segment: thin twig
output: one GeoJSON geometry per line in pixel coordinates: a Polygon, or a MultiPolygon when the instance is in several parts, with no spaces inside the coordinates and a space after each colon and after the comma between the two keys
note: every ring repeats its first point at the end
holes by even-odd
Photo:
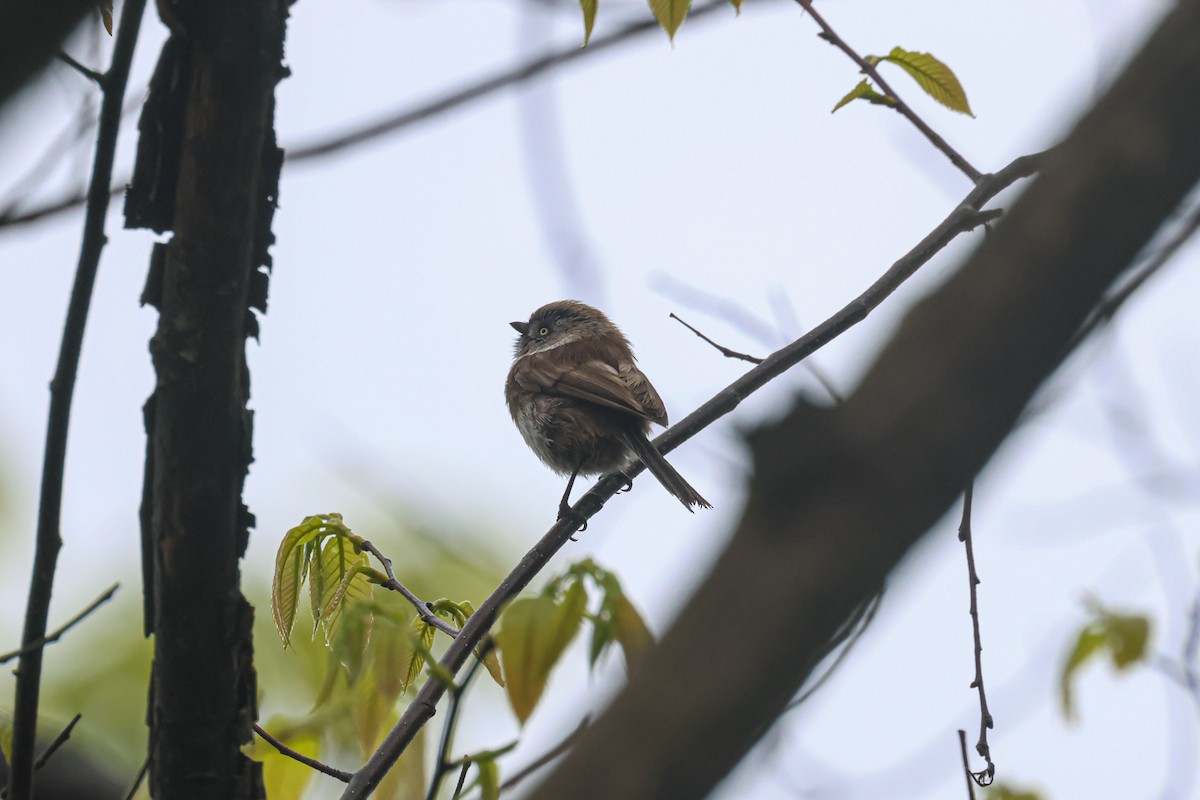
{"type": "Polygon", "coordinates": [[[148,771],[149,759],[146,758],[135,777],[132,785],[123,800],[133,800],[139,789],[148,771]]]}
{"type": "Polygon", "coordinates": [[[719,351],[725,357],[737,359],[749,362],[755,364],[761,364],[764,359],[735,351],[717,343],[672,312],[669,316],[674,319],[687,328],[704,341],[719,351]]]}
{"type": "Polygon", "coordinates": [[[361,543],[360,548],[374,555],[384,567],[388,580],[381,585],[404,596],[416,609],[420,617],[425,623],[454,637],[458,636],[459,630],[441,618],[434,612],[432,604],[421,600],[415,594],[396,579],[391,560],[382,554],[372,542],[365,540],[361,543]]]}
{"type": "Polygon", "coordinates": [[[994,727],[993,720],[987,704],[982,667],[982,648],[977,599],[977,586],[981,583],[976,570],[973,548],[971,518],[974,480],[967,485],[964,496],[963,510],[958,537],[964,543],[968,570],[970,603],[969,611],[972,621],[974,645],[975,677],[970,686],[978,691],[980,710],[980,735],[975,749],[986,762],[986,769],[978,773],[970,773],[975,781],[981,786],[991,785],[996,769],[991,757],[986,731],[994,727]]]}
{"type": "MultiPolygon", "coordinates": [[[[108,75],[104,83],[93,168],[90,181],[80,254],[64,327],[56,371],[50,387],[50,401],[39,503],[34,561],[22,638],[23,648],[44,638],[59,550],[61,546],[60,520],[66,449],[71,406],[89,308],[101,253],[106,240],[104,229],[109,203],[109,192],[125,90],[146,0],[125,0],[108,75]]],[[[14,709],[10,786],[10,800],[29,800],[32,794],[32,772],[41,681],[43,649],[38,647],[20,655],[14,709]]]]}
{"type": "MultiPolygon", "coordinates": [[[[594,37],[585,49],[574,44],[488,77],[481,78],[467,85],[416,105],[404,107],[373,121],[339,134],[330,135],[311,142],[284,146],[287,165],[332,155],[359,144],[391,134],[502,90],[525,83],[555,68],[595,56],[629,40],[649,34],[657,34],[661,29],[656,20],[646,17],[606,35],[594,37]]],[[[25,224],[72,209],[82,204],[85,199],[81,194],[72,193],[19,213],[0,214],[0,228],[25,224]]],[[[692,8],[688,16],[689,26],[695,25],[699,20],[729,8],[727,0],[712,0],[692,8]]],[[[110,193],[114,198],[122,194],[129,179],[124,177],[111,188],[110,193]]]]}
{"type": "Polygon", "coordinates": [[[855,51],[837,34],[814,8],[811,0],[795,0],[821,28],[820,37],[842,51],[857,64],[861,72],[874,80],[882,91],[895,103],[890,106],[906,118],[939,150],[962,172],[974,183],[979,183],[983,175],[937,133],[905,103],[874,66],[855,51]]]}
{"type": "MultiPolygon", "coordinates": [[[[453,741],[464,695],[483,664],[484,651],[469,669],[461,684],[451,691],[451,697],[435,763],[435,771],[427,793],[427,800],[435,800],[443,779],[456,766],[449,758],[449,753],[453,746],[453,741]]],[[[465,757],[463,765],[464,771],[469,764],[469,757],[465,757]]],[[[490,649],[490,642],[486,642],[480,647],[490,649]]]]}
{"type": "Polygon", "coordinates": [[[555,746],[523,768],[501,784],[501,790],[511,790],[535,772],[553,761],[563,754],[574,744],[577,739],[590,724],[590,716],[585,716],[573,731],[555,746]]]}
{"type": "Polygon", "coordinates": [[[318,760],[304,755],[282,743],[264,730],[259,724],[255,723],[253,727],[256,733],[279,752],[284,755],[310,767],[315,770],[345,783],[351,779],[352,773],[346,772],[330,766],[318,760]]]}
{"type": "Polygon", "coordinates": [[[72,57],[65,50],[59,49],[56,54],[59,59],[85,77],[93,81],[103,89],[106,80],[105,75],[84,65],[72,57]]]}
{"type": "Polygon", "coordinates": [[[965,779],[968,792],[968,800],[975,800],[974,786],[975,782],[975,778],[969,766],[967,747],[966,732],[962,729],[958,729],[957,733],[959,738],[962,764],[965,775],[965,779]]]}
{"type": "MultiPolygon", "coordinates": [[[[1041,154],[1020,157],[995,174],[984,176],[950,215],[858,297],[808,333],[769,356],[656,439],[653,444],[665,455],[734,409],[741,401],[859,322],[956,237],[999,215],[1000,211],[980,211],[981,206],[1013,183],[1036,172],[1043,159],[1041,154]]],[[[449,644],[439,664],[444,671],[455,675],[494,624],[503,605],[520,593],[568,541],[582,521],[590,519],[644,467],[630,467],[627,474],[603,476],[573,507],[572,511],[551,527],[465,623],[459,635],[449,644]]],[[[447,688],[443,680],[432,676],[418,691],[415,698],[366,763],[355,774],[342,796],[343,800],[365,797],[372,791],[431,716],[447,688]]]]}
{"type": "Polygon", "coordinates": [[[19,649],[5,654],[0,655],[0,664],[4,664],[26,652],[44,647],[59,640],[65,633],[111,599],[119,588],[120,584],[116,582],[84,609],[50,634],[19,649]]]}
{"type": "MultiPolygon", "coordinates": [[[[43,752],[35,762],[33,768],[35,772],[41,770],[53,755],[69,738],[74,728],[81,718],[81,714],[77,713],[74,717],[43,752]]],[[[8,796],[8,787],[0,787],[0,800],[8,796]]]]}
{"type": "Polygon", "coordinates": [[[452,800],[457,800],[461,795],[465,782],[467,774],[471,765],[471,760],[470,756],[465,756],[462,763],[456,785],[452,800]]]}

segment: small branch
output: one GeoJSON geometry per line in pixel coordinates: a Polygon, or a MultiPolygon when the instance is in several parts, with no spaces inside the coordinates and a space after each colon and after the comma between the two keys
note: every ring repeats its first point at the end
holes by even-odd
{"type": "MultiPolygon", "coordinates": [[[[81,714],[77,713],[74,717],[43,752],[35,762],[33,768],[35,772],[42,769],[53,755],[69,738],[74,728],[81,718],[81,714]]],[[[0,799],[7,798],[8,794],[7,786],[0,788],[0,799]]]]}
{"type": "Polygon", "coordinates": [[[674,319],[691,331],[697,336],[716,349],[723,355],[728,358],[732,358],[741,360],[756,364],[761,364],[764,359],[753,356],[732,350],[717,343],[672,312],[669,317],[674,319]]]}
{"type": "MultiPolygon", "coordinates": [[[[443,729],[435,764],[435,772],[429,787],[426,800],[435,800],[443,779],[457,765],[449,759],[449,753],[452,748],[457,723],[461,710],[463,697],[483,663],[483,657],[491,646],[490,641],[482,644],[480,656],[471,666],[461,685],[452,690],[447,716],[443,729]]],[[[469,756],[464,758],[459,783],[459,790],[461,790],[462,780],[470,763],[469,756]]],[[[457,789],[454,797],[458,796],[457,789]]]]}
{"type": "Polygon", "coordinates": [[[103,89],[106,78],[104,74],[88,67],[79,62],[67,53],[65,50],[59,49],[56,54],[59,59],[78,72],[82,75],[93,81],[103,89]]]}
{"type": "Polygon", "coordinates": [[[467,774],[471,765],[471,760],[470,756],[465,756],[462,763],[452,800],[457,800],[461,795],[465,782],[467,774]]]}
{"type": "MultiPolygon", "coordinates": [[[[86,323],[102,250],[106,241],[105,226],[123,101],[146,0],[126,0],[121,15],[108,74],[104,82],[94,159],[88,192],[83,237],[54,376],[51,385],[32,572],[22,635],[22,650],[44,638],[58,557],[62,545],[60,523],[67,442],[71,408],[86,323]]],[[[37,646],[19,657],[14,705],[9,793],[11,800],[31,800],[32,777],[41,681],[43,649],[37,646]]]]}
{"type": "MultiPolygon", "coordinates": [[[[1041,154],[1020,157],[997,173],[984,176],[949,216],[854,300],[805,335],[778,350],[653,441],[665,455],[737,407],[741,401],[861,321],[919,269],[960,234],[983,223],[992,214],[979,208],[1013,183],[1036,172],[1043,159],[1041,154]]],[[[602,477],[573,507],[574,513],[556,522],[528,552],[470,618],[446,650],[439,664],[455,675],[498,618],[502,606],[520,593],[565,544],[583,521],[590,519],[643,468],[633,467],[627,475],[602,477]]],[[[447,688],[441,679],[429,678],[399,720],[363,767],[357,770],[342,796],[343,800],[367,797],[432,715],[447,688]]]]}
{"type": "Polygon", "coordinates": [[[279,752],[284,755],[310,767],[315,770],[347,784],[351,778],[352,774],[327,765],[320,761],[304,755],[282,743],[264,730],[259,724],[255,723],[253,727],[256,733],[279,752]]]}
{"type": "Polygon", "coordinates": [[[872,64],[863,58],[841,39],[818,12],[813,7],[811,0],[795,0],[821,28],[820,37],[839,49],[855,62],[862,73],[869,76],[894,103],[891,107],[907,119],[939,150],[962,172],[973,182],[978,184],[983,175],[952,147],[906,104],[872,64]]]}
{"type": "Polygon", "coordinates": [[[391,560],[382,554],[372,542],[364,540],[359,547],[375,556],[383,566],[388,580],[381,585],[404,596],[416,609],[420,617],[425,623],[454,637],[458,636],[459,630],[442,619],[434,612],[431,604],[423,601],[396,579],[391,560]]]}
{"type": "Polygon", "coordinates": [[[567,751],[590,724],[590,716],[585,716],[573,731],[554,747],[536,759],[502,783],[501,790],[511,790],[538,770],[547,765],[567,751]]]}
{"type": "Polygon", "coordinates": [[[959,740],[962,762],[968,793],[968,800],[975,800],[974,785],[975,781],[975,777],[970,769],[967,750],[966,732],[962,729],[957,730],[959,740]]]}
{"type": "Polygon", "coordinates": [[[146,758],[135,777],[132,785],[123,800],[133,800],[137,793],[148,771],[149,759],[146,758]]]}
{"type": "Polygon", "coordinates": [[[0,655],[0,665],[35,649],[39,649],[57,641],[69,630],[111,599],[119,588],[121,584],[115,583],[88,606],[53,632],[42,638],[14,651],[0,655]]]}
{"type": "Polygon", "coordinates": [[[970,606],[969,611],[972,621],[974,645],[975,676],[970,688],[977,688],[980,706],[980,735],[975,749],[986,762],[986,769],[978,773],[969,773],[980,787],[990,785],[994,777],[995,766],[991,758],[987,737],[987,731],[995,726],[987,704],[982,667],[982,650],[977,599],[977,587],[980,582],[977,574],[974,557],[971,524],[971,516],[974,480],[967,485],[964,496],[962,517],[959,529],[959,540],[964,543],[969,577],[970,606]]]}

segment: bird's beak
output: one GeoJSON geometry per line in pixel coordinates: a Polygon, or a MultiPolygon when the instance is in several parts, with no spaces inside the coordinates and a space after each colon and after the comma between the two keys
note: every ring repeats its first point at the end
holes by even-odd
{"type": "Polygon", "coordinates": [[[511,327],[524,336],[527,332],[528,326],[528,322],[515,321],[510,323],[511,327]]]}

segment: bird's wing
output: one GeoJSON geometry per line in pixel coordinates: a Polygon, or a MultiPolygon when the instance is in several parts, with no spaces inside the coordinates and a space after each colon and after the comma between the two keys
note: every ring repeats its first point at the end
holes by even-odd
{"type": "Polygon", "coordinates": [[[620,369],[598,358],[573,364],[551,359],[534,358],[528,358],[514,376],[523,387],[536,392],[561,395],[591,402],[653,421],[665,417],[657,394],[637,369],[628,365],[641,381],[631,386],[629,378],[633,377],[627,369],[620,369]],[[652,401],[649,406],[643,400],[658,400],[657,409],[652,401]],[[649,387],[649,397],[645,391],[645,387],[649,387]]]}

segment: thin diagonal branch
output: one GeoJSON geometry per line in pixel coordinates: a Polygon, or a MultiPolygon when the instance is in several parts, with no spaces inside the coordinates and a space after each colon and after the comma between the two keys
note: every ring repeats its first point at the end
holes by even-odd
{"type": "Polygon", "coordinates": [[[280,753],[321,773],[334,778],[344,783],[349,781],[352,774],[330,766],[318,760],[304,755],[284,744],[265,731],[259,724],[255,723],[253,727],[256,733],[280,753]]]}
{"type": "MultiPolygon", "coordinates": [[[[461,712],[464,695],[478,673],[483,661],[482,656],[472,664],[462,682],[456,688],[452,689],[451,698],[446,720],[444,724],[435,763],[435,771],[430,783],[426,800],[435,800],[446,775],[455,768],[456,764],[449,759],[449,754],[452,748],[458,720],[461,712]]],[[[469,756],[463,760],[462,768],[464,777],[470,762],[469,756]]],[[[462,776],[460,778],[455,797],[462,788],[462,776]]]]}
{"type": "Polygon", "coordinates": [[[502,791],[512,790],[535,772],[550,763],[568,750],[575,742],[579,736],[590,725],[590,716],[585,716],[573,731],[569,734],[559,743],[542,755],[535,759],[519,771],[503,782],[501,786],[502,791]]]}
{"type": "Polygon", "coordinates": [[[0,664],[3,664],[33,649],[39,649],[58,640],[69,630],[111,599],[120,587],[120,583],[115,583],[80,612],[54,631],[46,636],[19,649],[6,654],[0,655],[0,664]]]}
{"type": "Polygon", "coordinates": [[[149,765],[148,757],[143,763],[136,775],[132,784],[124,799],[125,800],[133,800],[145,778],[149,765]]]}
{"type": "Polygon", "coordinates": [[[404,596],[416,609],[420,617],[425,623],[454,637],[458,636],[459,630],[442,619],[434,613],[432,604],[421,600],[410,590],[397,580],[392,565],[391,559],[384,556],[372,542],[365,540],[359,545],[360,549],[373,554],[381,563],[385,570],[388,580],[381,585],[404,596]]]}
{"type": "MultiPolygon", "coordinates": [[[[41,484],[34,560],[22,639],[23,648],[44,638],[58,554],[61,547],[60,520],[67,438],[71,406],[85,328],[101,253],[106,240],[104,232],[115,151],[125,90],[146,0],[125,0],[101,104],[95,156],[89,189],[80,254],[66,319],[56,370],[50,389],[50,404],[41,484]]],[[[10,800],[29,800],[32,794],[32,779],[43,653],[42,648],[35,648],[20,655],[14,706],[12,756],[9,789],[10,800]]]]}
{"type": "Polygon", "coordinates": [[[719,351],[723,356],[744,361],[755,364],[761,364],[763,359],[758,357],[738,352],[717,343],[672,312],[669,316],[677,321],[707,343],[719,351]]]}
{"type": "Polygon", "coordinates": [[[895,91],[875,67],[856,52],[837,34],[813,7],[811,0],[796,0],[821,28],[821,37],[851,58],[858,66],[861,72],[873,79],[884,93],[895,102],[891,107],[907,119],[940,151],[962,172],[973,182],[978,183],[983,175],[923,120],[895,91]]]}
{"type": "Polygon", "coordinates": [[[970,769],[967,750],[966,731],[959,728],[957,732],[959,738],[962,764],[965,775],[965,779],[968,792],[968,800],[975,800],[974,785],[975,781],[975,777],[970,769]]]}
{"type": "Polygon", "coordinates": [[[105,75],[84,65],[71,56],[65,50],[59,49],[56,54],[59,59],[85,77],[93,81],[99,86],[103,88],[105,81],[105,75]]]}
{"type": "MultiPolygon", "coordinates": [[[[998,173],[985,176],[947,218],[855,300],[801,338],[780,349],[656,439],[653,443],[666,454],[736,408],[744,398],[780,375],[863,319],[921,267],[959,235],[994,217],[998,212],[981,212],[981,206],[1021,178],[1035,173],[1041,161],[1041,155],[1019,157],[998,173]]],[[[640,464],[625,475],[604,477],[572,507],[575,513],[562,517],[535,545],[467,621],[439,663],[444,670],[455,675],[468,658],[472,648],[480,642],[494,624],[503,605],[521,592],[587,519],[595,515],[612,496],[645,468],[640,464]]],[[[402,716],[364,766],[357,771],[342,796],[343,800],[368,796],[434,712],[437,704],[448,688],[439,677],[427,680],[402,716]]]]}
{"type": "Polygon", "coordinates": [[[973,627],[975,675],[970,687],[978,690],[980,709],[980,732],[976,750],[986,763],[986,769],[978,773],[971,773],[973,780],[983,787],[991,784],[996,769],[991,757],[987,736],[987,731],[995,726],[987,704],[982,667],[982,649],[977,597],[977,587],[980,583],[974,559],[971,519],[974,480],[967,485],[963,500],[963,508],[958,537],[964,544],[968,569],[970,602],[969,609],[973,627]]]}
{"type": "MultiPolygon", "coordinates": [[[[73,729],[80,720],[82,715],[77,713],[66,726],[47,747],[35,762],[33,768],[35,772],[42,769],[58,749],[69,739],[73,729]]],[[[8,794],[7,786],[0,789],[0,800],[7,798],[8,794]]]]}
{"type": "MultiPolygon", "coordinates": [[[[609,34],[593,38],[585,49],[572,45],[528,61],[489,77],[482,78],[419,104],[407,106],[341,133],[328,135],[307,143],[285,146],[286,163],[293,164],[318,159],[341,152],[356,145],[389,135],[415,124],[431,119],[502,90],[523,84],[561,66],[594,57],[625,42],[651,34],[657,34],[661,29],[653,18],[648,17],[626,25],[609,34]]],[[[22,212],[10,211],[0,215],[0,229],[29,223],[73,209],[84,203],[85,196],[73,192],[22,212]]],[[[688,16],[690,26],[729,7],[726,0],[711,0],[693,7],[688,16]]],[[[130,178],[124,177],[109,190],[114,199],[122,194],[130,178]]]]}

